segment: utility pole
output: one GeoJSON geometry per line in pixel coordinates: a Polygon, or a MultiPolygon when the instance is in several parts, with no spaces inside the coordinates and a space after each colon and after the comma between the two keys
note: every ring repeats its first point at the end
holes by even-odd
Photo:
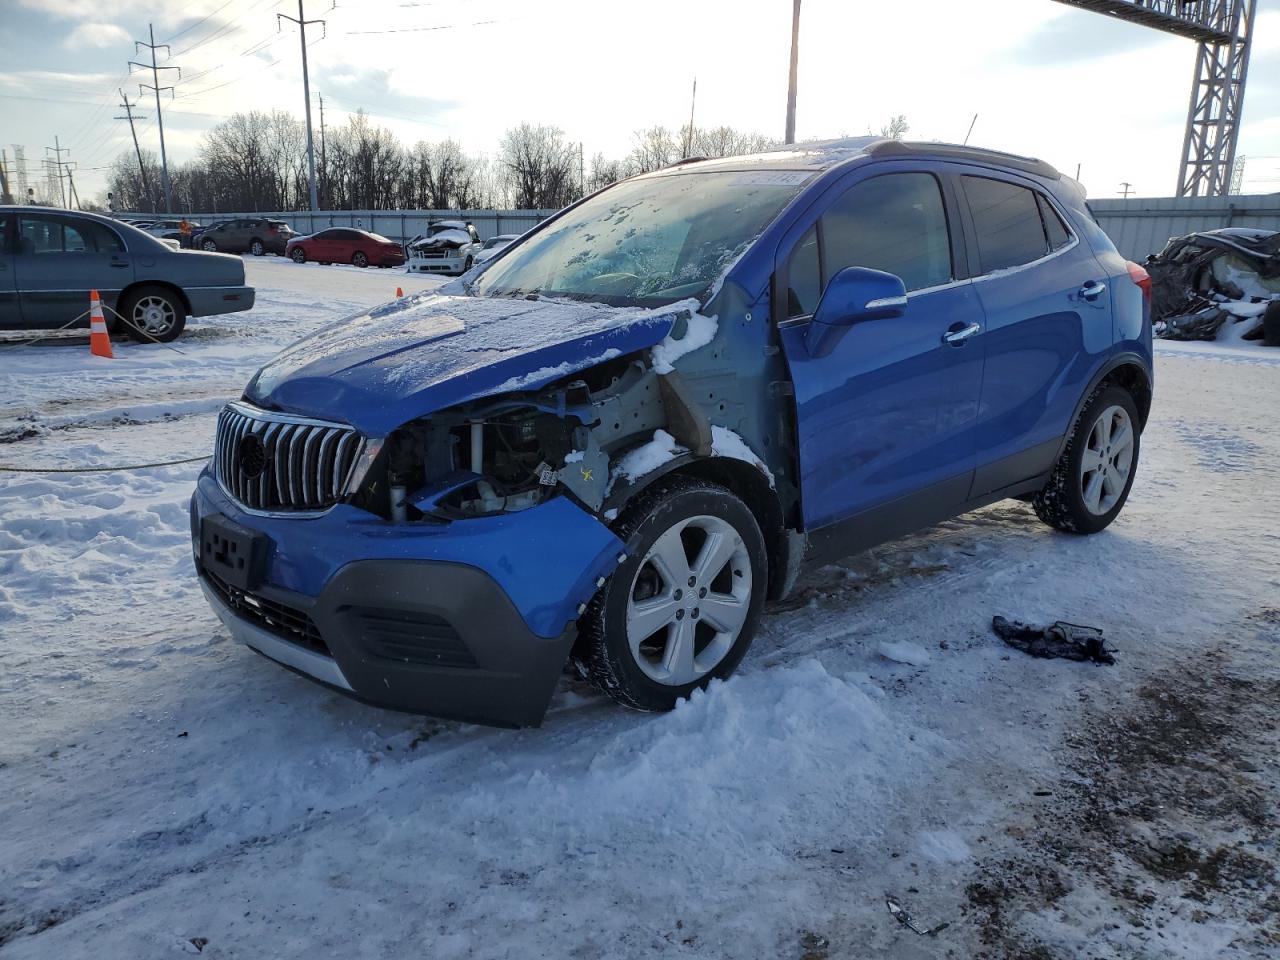
{"type": "Polygon", "coordinates": [[[65,187],[63,183],[63,168],[64,162],[61,158],[61,154],[70,152],[69,148],[61,148],[59,138],[55,135],[55,147],[50,147],[46,146],[45,151],[54,153],[54,158],[49,162],[56,166],[58,186],[62,201],[62,207],[67,209],[67,199],[65,187]]]}
{"type": "Polygon", "coordinates": [[[277,25],[279,31],[281,18],[298,24],[300,31],[302,67],[306,112],[306,123],[309,172],[310,206],[312,211],[318,211],[319,207],[316,180],[315,156],[312,127],[312,120],[307,57],[306,26],[319,23],[325,31],[325,20],[306,20],[304,9],[304,0],[298,0],[298,17],[296,18],[283,14],[277,14],[277,25]]]}
{"type": "Polygon", "coordinates": [[[694,127],[694,120],[696,100],[696,87],[697,81],[694,77],[692,87],[690,117],[688,127],[686,133],[682,159],[687,159],[691,152],[694,127]]]}
{"type": "Polygon", "coordinates": [[[66,175],[71,199],[74,204],[74,208],[78,210],[81,209],[80,203],[73,179],[72,170],[74,163],[66,163],[67,171],[66,175]]]}
{"type": "Polygon", "coordinates": [[[1121,196],[1126,199],[1134,192],[1131,188],[1132,184],[1129,182],[1121,182],[1122,187],[1121,196]]]}
{"type": "Polygon", "coordinates": [[[328,201],[327,178],[326,141],[323,95],[318,93],[320,112],[320,152],[321,156],[320,175],[322,183],[320,193],[327,205],[328,201]]]}
{"type": "Polygon", "coordinates": [[[151,193],[134,123],[135,119],[145,119],[145,117],[136,117],[132,113],[132,107],[136,105],[129,102],[122,89],[119,89],[120,95],[123,102],[119,105],[126,110],[126,117],[116,116],[115,120],[128,120],[130,127],[138,163],[143,192],[143,196],[151,201],[152,213],[157,212],[154,195],[151,193]]]}
{"type": "Polygon", "coordinates": [[[797,88],[798,48],[801,0],[793,0],[793,16],[789,74],[785,136],[784,143],[792,145],[795,141],[795,127],[797,88]]]}
{"type": "MultiPolygon", "coordinates": [[[[152,89],[155,95],[161,152],[162,168],[162,177],[165,205],[165,212],[172,212],[171,184],[167,164],[167,160],[160,95],[162,90],[168,90],[173,97],[173,86],[160,87],[158,80],[158,69],[177,70],[180,80],[182,71],[176,66],[157,66],[156,53],[158,48],[170,49],[168,44],[155,45],[153,25],[149,24],[149,43],[135,41],[135,54],[140,48],[147,47],[151,53],[151,61],[150,68],[153,74],[153,85],[139,84],[140,95],[143,89],[152,89]]],[[[129,61],[130,67],[137,66],[145,70],[148,65],[134,61],[129,61]]]]}

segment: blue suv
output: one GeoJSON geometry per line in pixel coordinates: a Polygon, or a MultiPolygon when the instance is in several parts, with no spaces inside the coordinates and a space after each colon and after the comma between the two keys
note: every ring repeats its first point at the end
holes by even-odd
{"type": "Polygon", "coordinates": [[[866,139],[796,146],[776,153],[680,164],[609,187],[564,210],[458,281],[323,329],[270,361],[218,418],[215,454],[192,499],[195,563],[208,599],[233,636],[278,662],[374,704],[474,721],[520,726],[539,723],[567,662],[625,705],[663,710],[736,667],[749,646],[765,601],[786,595],[800,571],[1008,497],[1028,501],[1042,521],[1067,533],[1098,533],[1118,515],[1132,485],[1153,391],[1148,276],[1122,258],[1088,212],[1081,187],[1045,163],[986,150],[866,139]]]}

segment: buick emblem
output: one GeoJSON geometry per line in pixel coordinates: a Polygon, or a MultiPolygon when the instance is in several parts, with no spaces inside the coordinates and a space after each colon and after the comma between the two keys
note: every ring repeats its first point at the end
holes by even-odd
{"type": "Polygon", "coordinates": [[[239,444],[239,469],[244,476],[249,479],[255,479],[262,474],[266,466],[266,451],[261,437],[257,434],[249,433],[242,438],[239,444]]]}

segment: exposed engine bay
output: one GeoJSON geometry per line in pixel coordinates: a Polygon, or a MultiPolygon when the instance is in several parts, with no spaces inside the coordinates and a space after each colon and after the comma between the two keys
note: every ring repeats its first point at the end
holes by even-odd
{"type": "Polygon", "coordinates": [[[355,504],[396,521],[446,521],[526,509],[564,492],[595,513],[601,511],[610,492],[610,460],[617,452],[651,437],[657,429],[668,429],[685,449],[706,456],[711,452],[711,427],[705,415],[690,400],[678,373],[660,375],[639,360],[616,359],[534,392],[489,398],[412,421],[391,433],[354,499],[355,504]]]}

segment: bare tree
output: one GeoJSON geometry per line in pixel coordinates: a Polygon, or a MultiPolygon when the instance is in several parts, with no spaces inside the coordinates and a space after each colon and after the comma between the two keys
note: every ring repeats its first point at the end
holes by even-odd
{"type": "Polygon", "coordinates": [[[884,138],[894,140],[902,140],[907,132],[910,130],[910,126],[905,115],[897,115],[890,118],[889,122],[880,128],[879,135],[884,138]]]}
{"type": "Polygon", "coordinates": [[[580,195],[578,181],[578,155],[576,146],[565,141],[563,131],[553,126],[523,124],[505,131],[499,149],[499,163],[503,168],[510,191],[511,200],[516,208],[559,208],[571,203],[580,195]]]}

